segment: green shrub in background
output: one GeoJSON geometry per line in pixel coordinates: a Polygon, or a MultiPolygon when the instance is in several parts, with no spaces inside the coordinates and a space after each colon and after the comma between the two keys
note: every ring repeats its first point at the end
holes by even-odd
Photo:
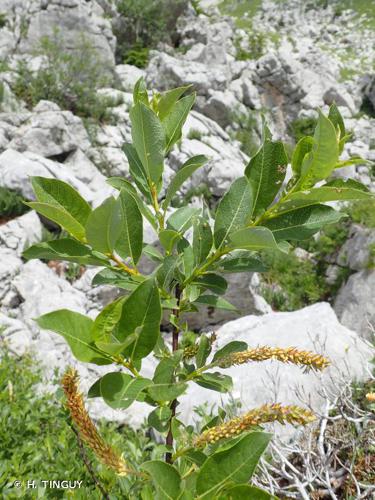
{"type": "Polygon", "coordinates": [[[30,109],[41,100],[50,100],[59,105],[62,109],[71,111],[78,116],[91,118],[95,121],[101,121],[107,117],[108,99],[100,98],[97,94],[97,88],[103,87],[109,83],[108,75],[103,69],[103,65],[99,63],[97,52],[83,36],[77,42],[77,49],[73,52],[61,51],[61,36],[57,30],[53,37],[43,37],[36,55],[43,56],[45,60],[38,71],[34,72],[29,68],[26,62],[20,62],[18,66],[18,77],[11,88],[17,97],[24,100],[30,109]]]}
{"type": "Polygon", "coordinates": [[[124,289],[125,295],[106,306],[94,320],[75,311],[61,310],[48,313],[37,319],[39,327],[62,334],[78,361],[100,365],[113,365],[115,369],[96,381],[88,391],[89,398],[102,398],[110,407],[128,411],[135,400],[150,407],[148,421],[165,439],[165,461],[153,459],[137,466],[106,443],[87,413],[79,390],[77,372],[68,369],[62,381],[67,404],[78,435],[105,465],[129,481],[128,498],[151,500],[155,498],[225,500],[236,498],[269,499],[273,497],[248,483],[271,438],[260,425],[277,420],[282,423],[307,424],[314,419],[312,413],[302,408],[275,403],[256,408],[241,416],[221,423],[215,418],[199,434],[179,419],[178,400],[193,382],[203,389],[227,393],[232,389],[232,378],[218,369],[272,358],[320,370],[329,364],[323,356],[289,347],[279,348],[265,345],[251,350],[245,342],[233,341],[218,350],[214,349],[215,337],[203,333],[192,335],[184,313],[195,313],[201,305],[227,309],[234,308],[224,297],[227,286],[226,274],[265,270],[260,253],[266,250],[287,255],[291,241],[308,239],[328,224],[339,221],[343,215],[324,203],[337,200],[368,199],[373,197],[363,185],[353,180],[328,180],[334,169],[346,165],[339,158],[347,138],[343,121],[335,105],[331,107],[328,117],[320,113],[314,136],[301,139],[294,150],[292,160],[293,178],[284,186],[288,158],[282,142],[273,140],[268,127],[264,125],[262,145],[244,169],[244,175],[234,180],[213,214],[207,206],[200,208],[186,205],[171,211],[171,201],[185,181],[208,161],[203,155],[189,158],[165,187],[163,177],[164,159],[181,137],[181,130],[195,99],[188,86],[149,96],[142,78],[134,88],[134,104],[130,112],[133,144],[124,144],[133,183],[117,176],[107,181],[120,192],[117,197],[110,197],[94,210],[72,187],[59,180],[36,177],[32,179],[36,200],[27,204],[63,228],[69,237],[32,246],[24,252],[25,259],[42,258],[97,265],[104,268],[93,278],[93,285],[108,284],[124,289]],[[151,224],[159,240],[160,250],[143,243],[143,218],[151,224]],[[141,374],[142,363],[152,353],[157,360],[157,366],[149,379],[141,374]],[[141,255],[155,262],[155,269],[145,276],[138,267],[141,255]],[[163,333],[161,326],[162,317],[170,323],[170,334],[163,333]]]}
{"type": "Polygon", "coordinates": [[[23,197],[19,192],[0,186],[0,218],[6,219],[16,217],[22,215],[30,209],[23,203],[23,197]]]}
{"type": "Polygon", "coordinates": [[[150,49],[156,48],[160,42],[174,43],[175,30],[178,18],[187,7],[187,0],[157,0],[153,1],[145,0],[118,0],[117,9],[120,15],[114,22],[113,29],[117,39],[116,58],[118,64],[126,63],[133,64],[142,68],[146,66],[148,62],[148,54],[150,49]]]}
{"type": "Polygon", "coordinates": [[[317,119],[311,117],[309,118],[299,118],[290,123],[288,127],[288,131],[291,137],[293,137],[296,143],[304,137],[313,135],[317,123],[317,119]]]}

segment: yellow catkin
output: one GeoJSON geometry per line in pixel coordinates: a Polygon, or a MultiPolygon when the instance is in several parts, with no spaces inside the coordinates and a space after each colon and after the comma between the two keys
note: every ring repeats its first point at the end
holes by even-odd
{"type": "Polygon", "coordinates": [[[62,385],[67,401],[67,406],[70,412],[71,417],[78,429],[80,437],[96,455],[100,461],[112,469],[118,474],[123,476],[131,472],[127,467],[125,462],[122,457],[115,452],[103,439],[98,432],[85,407],[82,395],[79,391],[78,384],[79,381],[77,371],[69,368],[62,378],[62,385]]]}
{"type": "Polygon", "coordinates": [[[366,394],[366,399],[370,402],[372,403],[375,402],[375,393],[371,392],[366,394]]]}
{"type": "Polygon", "coordinates": [[[298,365],[302,365],[317,370],[324,370],[330,363],[328,359],[318,354],[308,351],[299,350],[294,347],[283,348],[275,347],[263,346],[261,347],[253,348],[245,351],[232,353],[218,361],[216,364],[222,368],[227,368],[231,366],[243,364],[249,362],[258,362],[273,359],[286,363],[290,363],[298,365]]]}
{"type": "Polygon", "coordinates": [[[314,421],[316,418],[311,411],[293,405],[283,406],[278,403],[273,404],[266,404],[258,408],[254,409],[242,416],[232,419],[227,422],[215,427],[209,429],[196,438],[193,445],[199,448],[223,439],[234,436],[251,429],[252,427],[267,423],[276,422],[283,424],[289,423],[296,425],[306,425],[314,421]]]}

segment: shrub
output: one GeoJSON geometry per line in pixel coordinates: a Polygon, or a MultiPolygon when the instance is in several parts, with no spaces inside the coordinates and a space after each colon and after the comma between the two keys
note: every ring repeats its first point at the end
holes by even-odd
{"type": "Polygon", "coordinates": [[[373,199],[364,200],[353,202],[349,204],[347,210],[352,220],[366,227],[371,228],[375,228],[375,203],[373,199]]]}
{"type": "Polygon", "coordinates": [[[88,391],[89,398],[102,398],[110,407],[126,410],[137,400],[151,406],[147,422],[165,438],[165,462],[155,458],[137,466],[106,443],[85,409],[76,370],[67,369],[62,381],[67,406],[80,439],[95,452],[98,459],[120,477],[126,477],[138,493],[135,498],[179,498],[188,490],[190,498],[229,499],[241,495],[247,498],[273,498],[248,483],[272,436],[262,431],[262,425],[276,420],[281,423],[306,424],[315,419],[310,411],[293,405],[266,404],[234,419],[213,421],[197,434],[178,418],[178,400],[192,382],[205,389],[226,393],[232,388],[232,378],[218,370],[245,363],[273,359],[322,371],[329,362],[323,356],[289,347],[281,348],[266,346],[250,349],[245,342],[233,341],[216,351],[213,357],[215,337],[202,332],[196,336],[190,331],[185,314],[196,311],[200,305],[229,309],[234,308],[223,296],[227,288],[226,273],[264,270],[260,254],[264,250],[288,253],[289,241],[308,239],[327,224],[340,220],[343,216],[324,202],[349,199],[369,199],[372,195],[357,181],[326,180],[339,164],[339,156],[346,138],[344,124],[337,108],[332,106],[328,117],[320,113],[315,134],[300,141],[293,154],[292,166],[294,174],[286,189],[282,188],[288,161],[282,142],[273,140],[269,129],[264,125],[262,146],[244,169],[244,175],[234,180],[212,215],[207,207],[184,206],[170,211],[170,202],[186,180],[208,160],[202,155],[188,159],[162,191],[164,159],[181,137],[181,130],[196,97],[184,87],[149,97],[143,78],[134,88],[134,104],[130,112],[133,144],[124,144],[133,183],[119,177],[109,179],[109,183],[119,191],[118,197],[110,197],[94,210],[73,188],[59,180],[34,177],[32,181],[37,201],[27,204],[65,229],[70,237],[34,245],[24,252],[24,258],[50,258],[104,267],[93,279],[93,285],[106,283],[123,289],[125,294],[105,307],[94,320],[77,312],[66,310],[53,311],[36,319],[39,326],[63,335],[78,361],[103,365],[114,365],[114,370],[99,378],[88,391]],[[143,218],[147,219],[157,235],[161,251],[143,243],[143,218]],[[152,353],[158,362],[151,379],[141,375],[142,361],[152,353]],[[146,276],[138,266],[142,254],[157,263],[155,269],[146,276]],[[170,323],[169,335],[161,330],[162,317],[170,323]]]}
{"type": "Polygon", "coordinates": [[[97,88],[105,86],[108,82],[108,78],[103,70],[103,65],[98,59],[97,52],[83,36],[77,41],[77,49],[74,53],[61,51],[61,37],[57,31],[52,38],[46,37],[42,38],[37,54],[44,57],[44,62],[36,73],[29,68],[26,62],[20,62],[18,66],[18,77],[12,89],[18,98],[23,99],[30,109],[43,99],[53,101],[63,109],[69,110],[81,117],[89,117],[99,121],[105,118],[108,104],[107,99],[101,98],[97,95],[97,88]]]}
{"type": "Polygon", "coordinates": [[[0,13],[0,29],[6,26],[7,21],[6,14],[4,13],[0,13]]]}
{"type": "Polygon", "coordinates": [[[11,218],[19,216],[23,214],[29,210],[27,206],[23,202],[23,197],[19,192],[0,186],[0,219],[3,218],[4,219],[11,218]]]}
{"type": "Polygon", "coordinates": [[[295,120],[290,124],[288,128],[289,130],[289,134],[294,138],[295,142],[297,142],[304,137],[313,135],[317,122],[316,118],[309,117],[311,118],[299,118],[295,120]]]}
{"type": "Polygon", "coordinates": [[[161,42],[172,42],[174,37],[175,30],[178,18],[186,8],[187,4],[186,0],[157,0],[153,1],[145,0],[119,0],[117,7],[120,16],[114,23],[113,29],[117,39],[116,59],[119,64],[124,63],[133,64],[142,68],[146,66],[148,62],[148,54],[150,49],[155,48],[161,42]]]}

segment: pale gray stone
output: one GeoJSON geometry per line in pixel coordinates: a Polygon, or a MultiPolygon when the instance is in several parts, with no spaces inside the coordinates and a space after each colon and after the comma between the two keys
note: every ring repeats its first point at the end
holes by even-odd
{"type": "Polygon", "coordinates": [[[41,241],[43,234],[42,225],[38,216],[35,211],[31,211],[6,223],[7,224],[0,225],[0,248],[6,248],[14,252],[15,255],[20,256],[25,248],[41,241]]]}

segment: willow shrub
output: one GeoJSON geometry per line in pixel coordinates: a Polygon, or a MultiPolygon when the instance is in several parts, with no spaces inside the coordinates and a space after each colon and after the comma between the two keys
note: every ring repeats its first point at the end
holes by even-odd
{"type": "Polygon", "coordinates": [[[328,117],[320,113],[313,137],[303,137],[297,144],[291,160],[293,177],[285,184],[288,159],[282,142],[273,140],[269,129],[264,125],[263,144],[244,169],[244,175],[234,180],[213,215],[207,207],[183,206],[175,210],[170,208],[171,201],[184,183],[208,161],[204,156],[190,157],[166,185],[163,176],[164,159],[181,137],[181,129],[194,103],[195,96],[187,86],[150,96],[142,79],[134,88],[134,104],[130,112],[133,143],[124,145],[132,181],[117,176],[107,180],[118,192],[118,196],[111,196],[94,209],[70,186],[59,180],[36,177],[32,179],[36,200],[27,205],[62,227],[71,236],[31,246],[24,254],[25,258],[57,259],[102,267],[93,280],[93,285],[108,284],[121,288],[124,295],[102,309],[95,320],[71,310],[57,310],[36,319],[39,326],[62,335],[79,361],[99,365],[114,365],[114,369],[96,381],[88,392],[88,398],[102,398],[110,407],[128,411],[135,400],[150,407],[148,421],[165,439],[165,460],[147,461],[136,471],[127,463],[127,459],[103,440],[85,409],[83,397],[79,391],[77,373],[69,368],[62,382],[71,416],[83,441],[92,448],[101,461],[132,482],[128,498],[199,499],[272,498],[249,483],[258,461],[272,437],[262,430],[261,424],[274,421],[303,425],[315,419],[307,409],[273,403],[257,408],[240,417],[225,422],[215,417],[198,436],[179,418],[178,401],[192,383],[201,388],[226,393],[232,389],[232,379],[224,370],[234,365],[272,359],[322,370],[329,361],[320,355],[286,346],[282,348],[267,346],[249,349],[245,342],[232,341],[212,354],[215,338],[204,333],[198,335],[190,332],[185,313],[193,313],[203,306],[235,310],[224,297],[227,286],[226,274],[264,271],[259,252],[266,250],[287,253],[291,241],[309,238],[326,225],[337,221],[344,216],[325,203],[339,200],[368,199],[371,195],[364,186],[353,180],[329,179],[335,169],[363,160],[355,158],[341,162],[339,158],[348,137],[338,109],[332,105],[328,117]],[[160,250],[143,242],[143,219],[152,226],[159,240],[160,250]],[[142,376],[142,361],[152,355],[157,363],[152,379],[142,376]],[[154,271],[145,276],[137,266],[142,256],[155,262],[154,271]],[[161,331],[161,319],[170,323],[170,335],[161,331]]]}

